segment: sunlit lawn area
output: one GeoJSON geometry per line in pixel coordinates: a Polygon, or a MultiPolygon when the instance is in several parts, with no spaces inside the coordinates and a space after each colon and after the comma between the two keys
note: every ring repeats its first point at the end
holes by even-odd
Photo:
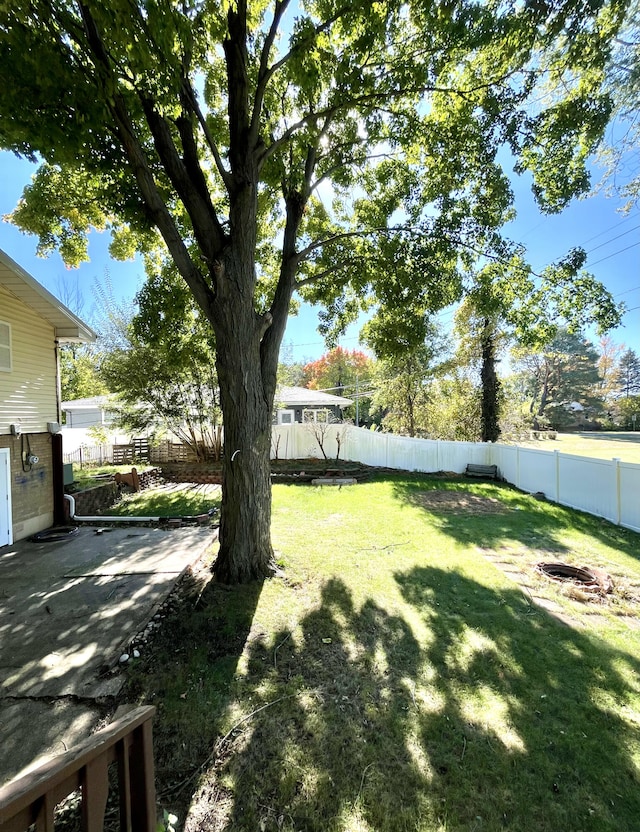
{"type": "Polygon", "coordinates": [[[121,500],[104,513],[116,516],[149,516],[172,517],[189,516],[205,514],[211,509],[219,506],[221,497],[219,485],[202,484],[167,483],[136,493],[125,494],[121,500]]]}
{"type": "Polygon", "coordinates": [[[550,451],[557,450],[565,453],[595,457],[601,459],[611,459],[615,457],[627,462],[640,463],[640,431],[634,432],[606,432],[565,433],[558,433],[556,440],[536,440],[518,441],[519,445],[550,451]]]}
{"type": "Polygon", "coordinates": [[[157,704],[155,740],[159,801],[190,830],[277,830],[315,832],[511,830],[515,832],[618,832],[638,830],[640,814],[640,634],[637,615],[640,592],[640,537],[600,520],[544,502],[497,484],[407,475],[340,489],[282,485],[274,488],[273,537],[283,575],[261,584],[230,588],[193,581],[131,673],[129,699],[157,704]],[[616,590],[604,599],[554,585],[532,569],[542,559],[604,567],[615,579],[616,590]]]}

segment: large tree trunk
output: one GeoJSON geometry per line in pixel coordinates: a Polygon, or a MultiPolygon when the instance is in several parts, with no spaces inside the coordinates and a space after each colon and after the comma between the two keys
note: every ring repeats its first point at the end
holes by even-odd
{"type": "Polygon", "coordinates": [[[540,403],[537,412],[536,416],[542,416],[544,413],[547,404],[547,400],[549,395],[549,377],[550,375],[548,367],[545,366],[544,371],[544,378],[543,382],[541,395],[540,399],[540,403]]]}
{"type": "Polygon", "coordinates": [[[259,366],[238,356],[239,360],[223,371],[218,359],[219,372],[230,376],[220,387],[225,390],[223,405],[224,437],[222,504],[219,553],[214,568],[215,576],[224,583],[242,583],[256,579],[261,579],[274,573],[274,562],[270,536],[271,508],[270,457],[271,427],[271,410],[264,398],[259,366]],[[247,372],[240,372],[241,364],[247,372]]]}
{"type": "Polygon", "coordinates": [[[231,248],[217,267],[224,270],[224,280],[217,282],[220,288],[213,322],[216,336],[216,356],[224,434],[224,449],[222,473],[222,506],[219,538],[220,548],[213,570],[219,581],[226,583],[243,583],[274,574],[275,566],[270,537],[271,507],[270,459],[271,429],[277,363],[264,360],[262,342],[266,331],[270,328],[271,316],[260,316],[254,311],[252,285],[254,267],[252,241],[249,234],[242,247],[231,248]],[[247,286],[252,291],[238,292],[237,286],[247,286]]]}

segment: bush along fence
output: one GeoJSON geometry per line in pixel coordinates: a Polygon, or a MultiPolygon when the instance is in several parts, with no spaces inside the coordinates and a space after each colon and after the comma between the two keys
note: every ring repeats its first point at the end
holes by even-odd
{"type": "Polygon", "coordinates": [[[272,440],[272,458],[295,459],[324,456],[379,467],[428,473],[444,471],[463,475],[468,464],[496,465],[500,478],[529,493],[543,492],[549,500],[602,517],[618,525],[640,532],[640,465],[616,460],[602,460],[550,451],[525,448],[497,443],[473,443],[418,439],[377,432],[345,425],[329,425],[323,435],[321,452],[318,439],[308,425],[274,425],[272,440]]]}

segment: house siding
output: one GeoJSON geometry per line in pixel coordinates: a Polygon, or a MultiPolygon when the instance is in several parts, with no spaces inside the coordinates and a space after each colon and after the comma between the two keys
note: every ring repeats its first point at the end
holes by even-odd
{"type": "Polygon", "coordinates": [[[19,424],[22,433],[34,434],[43,433],[47,430],[47,423],[58,421],[56,383],[55,332],[53,326],[24,304],[0,287],[0,320],[11,324],[11,341],[12,371],[0,371],[0,434],[10,434],[10,424],[19,424]]]}
{"type": "Polygon", "coordinates": [[[0,371],[0,447],[9,449],[13,540],[19,540],[51,525],[53,521],[53,500],[51,436],[47,431],[47,423],[57,421],[55,331],[52,325],[0,286],[0,320],[11,326],[11,371],[0,371]],[[31,466],[23,463],[23,453],[28,452],[38,457],[38,462],[31,466]],[[19,425],[21,436],[11,435],[11,424],[19,425]]]}
{"type": "Polygon", "coordinates": [[[50,433],[24,433],[25,438],[6,435],[0,435],[0,447],[10,449],[10,470],[13,540],[20,540],[53,524],[52,446],[50,433]],[[27,434],[30,453],[38,457],[38,462],[29,469],[26,464],[23,471],[22,452],[27,446],[27,434]]]}

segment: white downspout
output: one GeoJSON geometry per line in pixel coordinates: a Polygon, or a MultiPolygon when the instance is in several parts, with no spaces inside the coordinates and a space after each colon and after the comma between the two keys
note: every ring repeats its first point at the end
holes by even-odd
{"type": "Polygon", "coordinates": [[[70,503],[70,519],[81,522],[102,523],[108,521],[125,522],[160,522],[159,516],[153,517],[109,516],[102,515],[94,516],[77,516],[75,512],[76,510],[75,500],[73,496],[68,494],[64,494],[64,498],[70,503]]]}

